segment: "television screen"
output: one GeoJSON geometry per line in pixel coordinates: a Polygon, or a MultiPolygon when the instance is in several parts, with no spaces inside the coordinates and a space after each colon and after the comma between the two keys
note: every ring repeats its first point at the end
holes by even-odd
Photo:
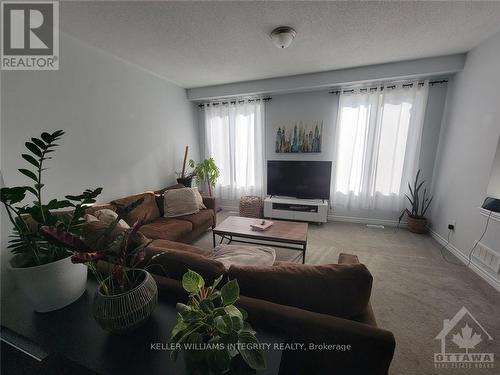
{"type": "Polygon", "coordinates": [[[332,161],[268,161],[267,168],[267,194],[307,199],[329,199],[332,161]]]}

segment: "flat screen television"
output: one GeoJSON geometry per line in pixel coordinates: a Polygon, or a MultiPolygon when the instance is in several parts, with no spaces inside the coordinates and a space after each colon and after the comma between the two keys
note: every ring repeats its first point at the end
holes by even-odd
{"type": "Polygon", "coordinates": [[[306,199],[329,199],[330,193],[330,189],[332,161],[268,161],[267,166],[267,194],[272,195],[283,196],[306,199]]]}

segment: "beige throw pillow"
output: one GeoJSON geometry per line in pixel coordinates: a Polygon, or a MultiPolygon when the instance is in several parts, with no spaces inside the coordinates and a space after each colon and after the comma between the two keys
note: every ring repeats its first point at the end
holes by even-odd
{"type": "Polygon", "coordinates": [[[179,189],[175,189],[167,190],[164,193],[164,217],[175,217],[193,214],[199,212],[199,204],[196,197],[195,193],[192,188],[183,188],[179,189]]]}
{"type": "Polygon", "coordinates": [[[203,202],[203,199],[197,187],[193,187],[190,189],[192,189],[195,195],[196,201],[197,201],[198,207],[201,211],[201,209],[206,209],[206,207],[203,202]]]}

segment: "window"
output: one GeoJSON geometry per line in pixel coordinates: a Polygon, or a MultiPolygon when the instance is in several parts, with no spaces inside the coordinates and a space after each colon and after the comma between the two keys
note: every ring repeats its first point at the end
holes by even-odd
{"type": "Polygon", "coordinates": [[[368,93],[357,93],[340,96],[336,136],[336,151],[335,176],[333,196],[335,203],[356,208],[378,208],[397,211],[402,207],[406,183],[417,172],[420,143],[428,89],[426,84],[424,87],[400,88],[389,89],[368,93]]]}
{"type": "Polygon", "coordinates": [[[264,129],[264,104],[259,101],[252,102],[221,104],[216,106],[212,105],[205,107],[206,147],[207,157],[213,157],[220,170],[220,177],[216,189],[216,195],[221,198],[230,200],[237,199],[243,195],[262,195],[263,186],[264,142],[263,133],[264,129]]]}

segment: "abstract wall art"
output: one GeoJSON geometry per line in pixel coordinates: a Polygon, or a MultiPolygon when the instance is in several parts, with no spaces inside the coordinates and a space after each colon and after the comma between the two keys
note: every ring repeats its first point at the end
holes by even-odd
{"type": "Polygon", "coordinates": [[[321,153],[321,144],[323,121],[297,121],[295,122],[280,123],[275,126],[276,131],[275,148],[276,153],[321,153]]]}

